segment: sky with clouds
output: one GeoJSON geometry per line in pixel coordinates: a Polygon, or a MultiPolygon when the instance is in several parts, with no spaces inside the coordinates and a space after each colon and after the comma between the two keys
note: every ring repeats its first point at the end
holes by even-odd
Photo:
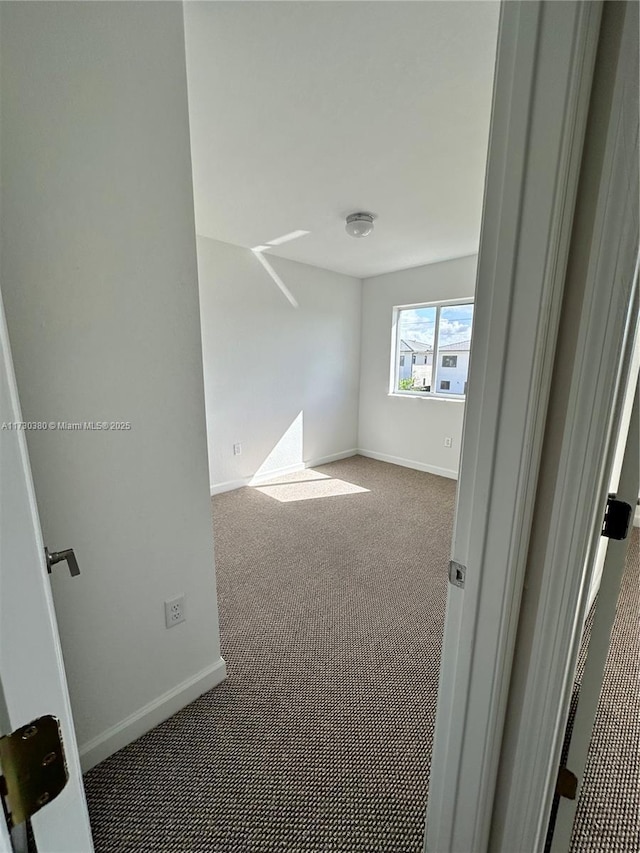
{"type": "MultiPolygon", "coordinates": [[[[473,312],[473,304],[445,306],[441,310],[439,332],[439,345],[443,346],[471,338],[471,332],[473,312]]],[[[399,330],[401,338],[419,341],[433,346],[435,327],[436,311],[435,307],[405,309],[400,313],[399,322],[399,330]]]]}

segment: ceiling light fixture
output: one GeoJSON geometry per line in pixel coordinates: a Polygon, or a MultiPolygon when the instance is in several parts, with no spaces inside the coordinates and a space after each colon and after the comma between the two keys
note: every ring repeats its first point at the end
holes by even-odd
{"type": "Polygon", "coordinates": [[[357,212],[347,216],[345,227],[347,234],[355,238],[360,238],[368,236],[374,230],[374,215],[366,212],[357,212]]]}

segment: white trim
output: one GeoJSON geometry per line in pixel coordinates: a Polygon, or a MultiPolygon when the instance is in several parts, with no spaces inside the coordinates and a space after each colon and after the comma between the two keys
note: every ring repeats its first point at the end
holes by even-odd
{"type": "Polygon", "coordinates": [[[396,391],[392,392],[388,392],[387,396],[392,397],[410,399],[416,399],[436,401],[443,401],[457,403],[466,403],[466,395],[460,395],[446,394],[439,392],[426,392],[396,391]]]}
{"type": "Polygon", "coordinates": [[[337,461],[357,455],[360,451],[356,447],[348,450],[339,452],[277,469],[272,470],[258,474],[216,484],[210,484],[210,493],[212,497],[216,495],[248,486],[253,486],[263,484],[277,477],[337,461]]]}
{"type": "Polygon", "coordinates": [[[214,664],[202,670],[184,681],[80,747],[80,762],[84,772],[140,737],[209,690],[221,683],[226,677],[226,663],[220,657],[214,664]]]}
{"type": "Polygon", "coordinates": [[[216,484],[210,485],[210,492],[211,496],[249,486],[253,486],[262,484],[274,478],[288,474],[298,472],[312,466],[302,463],[297,463],[292,465],[270,470],[262,473],[216,484]]]}
{"type": "MultiPolygon", "coordinates": [[[[598,34],[601,3],[502,3],[475,307],[474,330],[452,557],[467,567],[465,589],[449,587],[425,839],[427,851],[484,851],[488,849],[497,776],[540,459],[546,424],[546,414],[598,34]]],[[[529,772],[525,764],[514,768],[514,776],[529,772]]],[[[534,849],[531,839],[523,850],[534,849]]]]}
{"type": "MultiPolygon", "coordinates": [[[[473,295],[469,297],[461,297],[453,299],[393,306],[392,311],[390,364],[390,383],[388,396],[404,396],[427,397],[445,399],[456,399],[464,403],[466,395],[447,394],[440,391],[427,392],[423,394],[410,391],[402,391],[398,388],[399,380],[401,351],[400,344],[403,339],[398,332],[399,318],[402,312],[418,308],[436,308],[436,313],[434,331],[434,342],[432,350],[432,380],[431,385],[435,387],[440,369],[438,362],[440,350],[439,337],[440,317],[442,308],[454,306],[470,305],[474,307],[475,298],[473,295]]],[[[470,336],[472,338],[473,321],[470,336]]]]}
{"type": "Polygon", "coordinates": [[[248,478],[248,485],[252,486],[263,484],[275,478],[303,470],[307,467],[309,467],[306,463],[302,462],[275,469],[268,470],[248,478]]]}
{"type": "Polygon", "coordinates": [[[309,461],[305,462],[305,468],[312,468],[317,466],[326,464],[352,457],[359,454],[360,452],[356,447],[348,450],[322,457],[319,457],[309,461]]]}
{"type": "Polygon", "coordinates": [[[624,9],[635,9],[635,4],[606,4],[597,82],[592,101],[595,112],[588,136],[594,148],[588,150],[572,250],[572,262],[567,281],[568,304],[566,328],[576,329],[575,354],[566,353],[559,377],[568,415],[565,423],[556,406],[551,411],[550,447],[559,447],[559,454],[543,469],[541,482],[547,511],[537,518],[527,570],[528,600],[522,615],[520,658],[529,661],[510,712],[509,764],[527,768],[527,772],[504,786],[500,807],[500,838],[491,838],[497,849],[541,849],[544,845],[571,694],[594,558],[597,548],[615,448],[613,437],[618,427],[631,358],[638,309],[636,273],[638,206],[637,119],[637,94],[632,95],[627,82],[637,76],[637,53],[629,51],[622,69],[612,31],[616,26],[631,39],[637,36],[637,18],[629,22],[624,9]],[[619,76],[615,91],[607,91],[605,79],[619,76]],[[625,91],[630,103],[620,104],[625,91]],[[572,312],[574,303],[583,307],[572,312]]]}
{"type": "Polygon", "coordinates": [[[216,484],[210,484],[210,495],[213,496],[238,489],[249,485],[252,478],[246,477],[245,478],[223,482],[216,484]]]}
{"type": "Polygon", "coordinates": [[[433,474],[447,478],[457,480],[458,474],[457,470],[444,468],[417,461],[364,449],[359,449],[357,454],[376,460],[433,474]]]}
{"type": "Polygon", "coordinates": [[[640,527],[640,506],[637,506],[635,511],[633,525],[636,527],[640,527]]]}
{"type": "MultiPolygon", "coordinates": [[[[404,304],[400,304],[393,306],[393,310],[402,311],[416,308],[433,307],[447,307],[451,305],[458,305],[473,304],[475,300],[475,296],[473,293],[468,296],[424,302],[420,302],[404,304]]],[[[463,257],[476,257],[476,254],[463,257]]],[[[429,263],[424,266],[431,266],[435,264],[429,263]]]]}

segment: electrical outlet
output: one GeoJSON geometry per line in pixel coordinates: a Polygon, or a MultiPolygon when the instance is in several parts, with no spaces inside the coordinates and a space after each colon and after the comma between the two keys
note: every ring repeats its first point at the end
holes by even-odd
{"type": "Polygon", "coordinates": [[[452,438],[450,437],[445,437],[444,440],[444,446],[450,448],[452,447],[452,438]]]}
{"type": "Polygon", "coordinates": [[[183,595],[164,602],[165,608],[165,619],[166,627],[170,628],[186,620],[185,611],[185,599],[183,595]]]}
{"type": "Polygon", "coordinates": [[[233,455],[236,456],[241,455],[242,451],[242,447],[241,443],[238,442],[233,445],[233,455]]]}

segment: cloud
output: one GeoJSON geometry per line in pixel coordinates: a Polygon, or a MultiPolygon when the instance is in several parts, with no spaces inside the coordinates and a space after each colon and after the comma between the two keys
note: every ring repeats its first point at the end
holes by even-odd
{"type": "MultiPolygon", "coordinates": [[[[439,333],[439,342],[441,346],[470,339],[472,326],[473,306],[468,304],[443,307],[440,314],[439,333]]],[[[436,309],[435,307],[406,309],[401,312],[399,322],[399,333],[401,338],[414,340],[433,345],[434,341],[436,309]]]]}
{"type": "Polygon", "coordinates": [[[449,320],[448,318],[441,316],[439,329],[440,345],[447,345],[459,341],[466,340],[471,337],[471,319],[467,320],[449,320]]]}
{"type": "Polygon", "coordinates": [[[436,308],[426,308],[424,309],[412,309],[404,310],[400,317],[400,337],[420,341],[432,345],[434,338],[436,308]]]}

